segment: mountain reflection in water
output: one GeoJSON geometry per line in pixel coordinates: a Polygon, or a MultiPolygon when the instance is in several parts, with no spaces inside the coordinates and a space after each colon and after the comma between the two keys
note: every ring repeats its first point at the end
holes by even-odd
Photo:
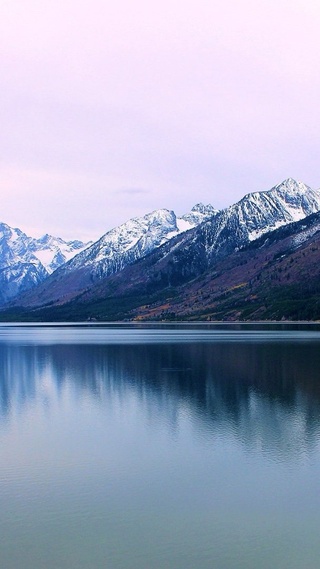
{"type": "MultiPolygon", "coordinates": [[[[139,406],[156,422],[158,414],[166,417],[166,422],[173,435],[178,430],[181,417],[187,413],[202,437],[214,437],[216,431],[230,433],[243,444],[247,450],[259,448],[274,460],[289,460],[307,452],[312,452],[319,436],[320,416],[320,359],[319,342],[268,342],[239,339],[231,342],[185,341],[179,343],[176,335],[173,342],[163,334],[157,343],[107,343],[97,342],[65,343],[6,341],[5,333],[0,344],[0,365],[2,378],[0,384],[0,421],[10,422],[12,416],[23,412],[24,407],[42,401],[49,407],[53,394],[59,398],[64,391],[71,388],[80,397],[89,397],[102,405],[124,405],[128,394],[133,394],[139,406]]],[[[87,329],[86,333],[89,339],[91,331],[87,329]]],[[[41,334],[41,329],[37,329],[37,335],[41,334]]]]}

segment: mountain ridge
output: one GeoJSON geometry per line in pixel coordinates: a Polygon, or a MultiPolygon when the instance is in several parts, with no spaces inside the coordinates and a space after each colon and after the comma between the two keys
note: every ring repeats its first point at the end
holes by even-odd
{"type": "MultiPolygon", "coordinates": [[[[171,288],[186,286],[206,273],[228,264],[228,258],[258,242],[265,235],[276,234],[278,229],[290,226],[320,211],[320,192],[289,178],[267,191],[250,193],[234,204],[220,211],[215,210],[211,205],[196,204],[189,213],[179,217],[172,211],[167,209],[157,210],[139,218],[134,218],[118,227],[114,228],[62,265],[41,283],[32,289],[16,297],[10,304],[31,309],[72,304],[95,303],[108,296],[116,297],[138,287],[140,296],[152,292],[165,296],[171,288]]],[[[300,245],[312,237],[309,230],[304,236],[299,232],[300,245]]],[[[44,236],[44,242],[50,241],[50,236],[44,236]]]]}
{"type": "Polygon", "coordinates": [[[126,265],[134,262],[176,236],[190,230],[215,215],[217,211],[210,205],[196,204],[189,213],[179,217],[171,210],[164,209],[156,210],[141,217],[132,218],[125,223],[108,231],[97,241],[75,256],[68,262],[63,265],[41,284],[34,293],[30,292],[29,299],[34,298],[36,303],[40,298],[42,302],[50,302],[59,299],[62,295],[66,301],[72,295],[78,294],[81,290],[110,275],[123,269],[126,265]]]}
{"type": "MultiPolygon", "coordinates": [[[[100,320],[104,321],[127,320],[135,321],[208,320],[240,321],[251,320],[311,320],[320,319],[320,211],[306,218],[270,232],[223,259],[217,259],[215,263],[192,278],[179,280],[174,273],[170,276],[166,267],[160,266],[163,261],[169,262],[166,256],[167,244],[116,274],[86,290],[70,302],[46,307],[18,309],[7,312],[7,318],[13,318],[18,314],[20,318],[39,320],[100,320]]],[[[180,266],[184,265],[185,257],[180,266]]]]}
{"type": "Polygon", "coordinates": [[[42,282],[57,268],[89,244],[78,240],[68,241],[46,234],[37,239],[26,235],[23,231],[18,228],[12,228],[7,224],[2,222],[0,225],[0,304],[8,301],[18,294],[36,286],[42,282]]]}
{"type": "MultiPolygon", "coordinates": [[[[265,192],[255,192],[245,196],[235,204],[220,211],[214,210],[213,215],[187,231],[178,232],[174,213],[167,210],[158,210],[144,216],[151,224],[152,231],[143,235],[134,236],[130,228],[130,239],[137,239],[128,250],[124,232],[122,242],[124,253],[138,250],[142,242],[141,255],[126,263],[123,258],[115,271],[98,274],[96,279],[90,279],[90,271],[86,271],[81,263],[85,257],[94,267],[100,253],[102,264],[107,257],[105,247],[110,251],[110,234],[119,237],[119,228],[112,230],[90,247],[59,269],[41,285],[32,291],[16,299],[15,303],[31,308],[77,303],[83,307],[83,303],[99,302],[106,296],[114,297],[115,288],[125,293],[127,282],[133,284],[140,279],[140,296],[142,288],[147,295],[156,288],[165,295],[170,288],[183,286],[202,275],[213,267],[225,263],[226,259],[258,240],[265,234],[275,231],[320,210],[320,193],[290,178],[265,192]],[[164,235],[162,225],[157,223],[162,216],[166,219],[164,235]],[[157,228],[161,228],[160,233],[154,232],[153,222],[157,228]],[[152,247],[148,248],[148,239],[151,235],[152,247]],[[138,265],[141,274],[135,273],[138,265]],[[81,281],[83,273],[87,278],[81,281]]],[[[135,218],[122,226],[128,228],[135,218]]],[[[195,206],[194,211],[206,206],[195,206]]]]}

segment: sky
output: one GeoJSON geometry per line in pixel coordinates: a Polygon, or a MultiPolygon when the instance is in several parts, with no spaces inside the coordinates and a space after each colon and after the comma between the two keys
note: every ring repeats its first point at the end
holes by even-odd
{"type": "Polygon", "coordinates": [[[133,0],[0,0],[0,173],[1,209],[0,220],[35,236],[48,233],[68,239],[96,239],[114,226],[158,208],[172,209],[178,214],[187,213],[196,202],[210,203],[217,208],[227,207],[251,191],[266,190],[288,177],[303,181],[315,189],[320,187],[320,34],[320,4],[314,0],[133,0]]]}

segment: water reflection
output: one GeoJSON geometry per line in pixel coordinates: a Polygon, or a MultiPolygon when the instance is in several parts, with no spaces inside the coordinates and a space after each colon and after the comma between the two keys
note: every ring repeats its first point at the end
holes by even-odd
{"type": "Polygon", "coordinates": [[[173,435],[177,431],[182,417],[188,415],[201,436],[211,438],[218,432],[224,432],[238,439],[248,451],[259,449],[275,459],[287,460],[313,450],[319,435],[320,413],[320,355],[317,343],[307,342],[249,342],[239,341],[225,342],[180,342],[162,339],[162,343],[125,343],[105,344],[92,342],[92,331],[86,329],[87,343],[38,343],[39,328],[34,336],[30,330],[29,340],[22,345],[3,336],[0,345],[0,367],[1,371],[0,394],[0,420],[8,422],[30,404],[49,405],[52,393],[59,396],[66,387],[79,397],[90,397],[101,405],[109,405],[117,401],[124,406],[129,392],[134,394],[141,410],[154,420],[159,416],[164,417],[173,435]]]}

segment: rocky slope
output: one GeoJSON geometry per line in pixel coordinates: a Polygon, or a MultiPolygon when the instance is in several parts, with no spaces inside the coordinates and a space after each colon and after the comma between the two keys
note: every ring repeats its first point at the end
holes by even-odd
{"type": "Polygon", "coordinates": [[[216,211],[210,206],[197,205],[191,213],[178,219],[173,212],[166,210],[159,210],[138,219],[134,219],[106,234],[102,238],[59,269],[43,284],[24,297],[17,299],[17,303],[27,306],[39,306],[47,304],[60,304],[70,301],[84,291],[87,291],[90,298],[105,286],[91,289],[96,282],[102,281],[149,254],[161,246],[159,253],[163,258],[154,257],[158,273],[157,277],[161,286],[175,286],[198,276],[215,263],[243,247],[264,234],[289,223],[301,219],[320,210],[320,192],[313,190],[304,184],[290,178],[268,191],[248,194],[237,203],[221,211],[216,211]],[[189,218],[196,214],[196,220],[189,218]],[[192,223],[196,224],[192,230],[192,223]]]}
{"type": "Polygon", "coordinates": [[[320,318],[320,213],[316,213],[301,221],[290,224],[265,235],[223,259],[219,259],[195,277],[182,283],[178,277],[167,279],[172,266],[167,256],[163,255],[166,245],[122,271],[97,284],[69,303],[54,306],[7,312],[4,318],[15,319],[17,315],[22,319],[47,320],[133,320],[137,321],[204,320],[315,320],[320,318]]]}
{"type": "Polygon", "coordinates": [[[207,224],[203,229],[203,237],[209,264],[218,257],[222,257],[240,248],[264,234],[287,224],[304,218],[320,210],[320,192],[314,190],[302,183],[290,178],[268,191],[251,193],[247,195],[237,203],[219,212],[211,224],[207,224]]]}
{"type": "Polygon", "coordinates": [[[19,294],[34,287],[42,282],[57,268],[71,258],[77,253],[84,249],[86,245],[80,241],[71,241],[67,242],[61,239],[49,235],[45,235],[39,239],[36,239],[28,236],[18,228],[13,228],[4,223],[0,223],[0,304],[3,304],[19,294]]]}
{"type": "Polygon", "coordinates": [[[303,216],[306,211],[319,208],[318,194],[302,186],[292,196],[292,187],[287,191],[283,184],[261,196],[249,195],[227,210],[217,213],[212,219],[185,233],[178,235],[143,258],[84,290],[69,302],[56,302],[28,313],[31,318],[44,319],[86,319],[91,317],[104,320],[125,319],[211,319],[276,318],[316,318],[317,306],[320,258],[320,212],[296,222],[286,223],[289,218],[303,216]],[[271,212],[278,197],[281,203],[289,203],[289,208],[276,209],[275,216],[269,218],[269,227],[282,223],[282,227],[268,231],[268,226],[263,226],[263,216],[269,215],[267,207],[254,208],[254,214],[250,214],[249,204],[257,203],[257,197],[268,204],[271,212]],[[240,212],[246,212],[246,225],[242,227],[244,216],[239,220],[240,212]],[[254,240],[250,239],[253,231],[263,235],[254,240]],[[222,239],[214,241],[219,232],[222,239]],[[251,231],[246,228],[249,219],[251,231]]]}
{"type": "Polygon", "coordinates": [[[217,211],[210,205],[198,204],[192,208],[191,212],[181,217],[177,217],[174,212],[166,209],[157,210],[140,218],[133,218],[124,224],[109,231],[96,242],[77,255],[73,259],[56,270],[52,276],[25,297],[17,299],[17,302],[30,305],[35,304],[42,304],[66,301],[76,295],[82,290],[107,277],[122,270],[126,266],[133,263],[176,236],[184,233],[216,215],[217,211]]]}

